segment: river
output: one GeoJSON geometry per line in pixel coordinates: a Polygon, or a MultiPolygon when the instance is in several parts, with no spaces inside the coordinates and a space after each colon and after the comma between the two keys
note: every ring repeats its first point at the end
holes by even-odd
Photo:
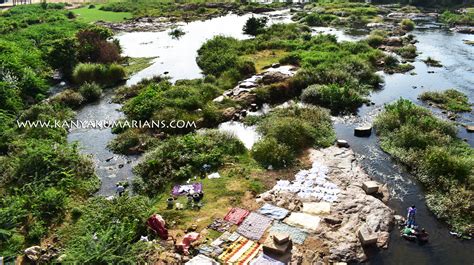
{"type": "MultiPolygon", "coordinates": [[[[371,122],[373,117],[384,105],[401,97],[410,99],[418,104],[422,104],[416,97],[424,90],[441,90],[453,87],[465,92],[474,103],[474,47],[463,43],[464,39],[474,40],[474,36],[455,33],[442,29],[415,30],[414,34],[420,42],[416,44],[421,53],[414,63],[416,75],[404,74],[383,75],[385,80],[383,89],[373,92],[371,98],[375,105],[361,108],[355,118],[345,122],[336,122],[335,127],[339,138],[348,140],[351,146],[368,172],[377,180],[383,183],[388,183],[393,197],[388,204],[399,214],[404,215],[407,207],[412,204],[416,204],[418,209],[417,219],[430,234],[430,243],[422,246],[401,239],[396,228],[392,232],[389,248],[369,254],[371,264],[472,264],[474,260],[473,241],[463,241],[452,237],[444,224],[438,221],[425,206],[423,192],[416,180],[379,148],[376,137],[360,138],[353,137],[353,129],[358,123],[371,122]],[[428,56],[440,60],[444,68],[428,68],[421,60],[428,56]],[[428,70],[434,70],[435,74],[428,74],[428,70]]],[[[222,17],[188,23],[178,26],[187,33],[178,40],[170,37],[167,32],[138,32],[117,34],[117,38],[123,47],[124,55],[132,57],[157,57],[151,66],[137,73],[128,80],[127,85],[131,85],[146,77],[167,73],[172,80],[202,77],[200,70],[195,61],[197,50],[206,40],[220,34],[242,39],[249,37],[240,32],[244,23],[250,15],[239,16],[231,14],[222,17]]],[[[131,169],[138,161],[138,157],[128,157],[115,155],[107,149],[105,145],[115,136],[108,130],[76,129],[69,134],[69,141],[78,141],[84,153],[91,154],[97,164],[97,173],[102,180],[101,195],[111,195],[114,191],[114,186],[117,181],[128,180],[133,176],[131,169]]],[[[120,105],[111,103],[112,91],[108,91],[103,99],[97,103],[86,106],[78,111],[77,119],[119,119],[123,114],[119,111],[120,105]]],[[[327,28],[315,28],[313,33],[322,32],[334,34],[341,40],[356,40],[361,37],[349,35],[340,30],[327,28]]],[[[270,23],[287,22],[291,21],[286,10],[270,13],[270,23]]],[[[472,145],[474,141],[474,134],[468,134],[461,127],[458,134],[472,145]]],[[[461,117],[462,122],[473,122],[472,112],[461,117]]]]}

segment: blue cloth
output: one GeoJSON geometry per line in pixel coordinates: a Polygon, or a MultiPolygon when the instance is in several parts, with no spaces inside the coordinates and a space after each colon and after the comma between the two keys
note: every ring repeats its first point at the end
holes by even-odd
{"type": "Polygon", "coordinates": [[[269,217],[273,219],[280,220],[284,219],[287,215],[288,215],[289,211],[283,208],[278,207],[267,203],[268,204],[263,205],[258,211],[260,213],[269,217]]]}

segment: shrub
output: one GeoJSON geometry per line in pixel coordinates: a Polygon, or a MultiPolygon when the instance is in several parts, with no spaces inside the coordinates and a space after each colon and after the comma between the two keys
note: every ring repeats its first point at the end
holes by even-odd
{"type": "Polygon", "coordinates": [[[252,75],[256,73],[256,70],[254,62],[249,60],[239,60],[237,63],[236,67],[239,72],[241,76],[248,76],[252,75]]]}
{"type": "Polygon", "coordinates": [[[83,96],[86,101],[91,102],[95,101],[99,99],[102,93],[102,90],[100,86],[95,83],[91,83],[85,82],[79,89],[79,93],[83,96]]]}
{"type": "Polygon", "coordinates": [[[52,220],[59,216],[63,213],[66,206],[66,195],[64,192],[52,187],[45,190],[40,194],[35,203],[33,207],[38,209],[43,220],[52,220]]]}
{"type": "Polygon", "coordinates": [[[308,107],[302,108],[294,106],[288,108],[275,110],[265,117],[258,125],[257,129],[264,135],[273,137],[281,143],[283,143],[295,151],[299,151],[301,148],[310,147],[325,147],[329,146],[334,142],[335,138],[329,113],[324,109],[317,107],[308,107]],[[294,136],[290,134],[294,132],[294,136]]]}
{"type": "Polygon", "coordinates": [[[307,25],[312,26],[327,26],[333,21],[338,19],[337,16],[328,14],[323,14],[311,13],[304,18],[304,21],[307,25]]]}
{"type": "Polygon", "coordinates": [[[256,18],[253,16],[248,19],[243,27],[243,32],[246,34],[250,35],[255,36],[262,32],[264,29],[268,21],[268,18],[266,17],[256,18]]]}
{"type": "Polygon", "coordinates": [[[367,88],[360,87],[347,85],[346,86],[342,86],[335,84],[329,85],[312,85],[307,88],[302,92],[301,99],[303,102],[312,104],[319,105],[329,108],[333,113],[348,112],[346,111],[352,112],[356,111],[363,103],[367,101],[364,97],[368,92],[367,88]]]}
{"type": "Polygon", "coordinates": [[[265,136],[274,138],[280,143],[284,144],[290,148],[294,151],[300,150],[303,148],[312,146],[315,141],[314,137],[315,131],[314,133],[315,128],[314,128],[307,122],[297,118],[293,117],[279,117],[264,121],[259,127],[259,131],[265,136]]]}
{"type": "Polygon", "coordinates": [[[28,233],[26,239],[28,242],[35,243],[39,243],[42,237],[46,235],[47,231],[47,226],[46,228],[44,222],[40,221],[36,221],[28,227],[28,233]]]}
{"type": "Polygon", "coordinates": [[[375,48],[380,46],[382,45],[384,41],[384,37],[379,35],[375,35],[372,34],[367,38],[367,42],[370,46],[375,48]]]}
{"type": "Polygon", "coordinates": [[[173,28],[173,29],[169,31],[168,35],[172,36],[171,37],[175,39],[179,39],[181,37],[185,35],[185,33],[182,29],[178,28],[173,28]]]}
{"type": "Polygon", "coordinates": [[[271,166],[276,169],[285,167],[289,166],[294,162],[295,158],[295,153],[287,146],[278,142],[279,141],[272,137],[265,137],[254,145],[251,152],[254,159],[259,162],[262,166],[267,167],[271,166]]]}
{"type": "Polygon", "coordinates": [[[108,63],[117,62],[120,58],[120,51],[121,49],[117,42],[107,42],[108,39],[113,36],[113,32],[111,30],[101,27],[94,26],[84,29],[80,31],[76,34],[76,38],[79,44],[78,47],[78,58],[81,62],[104,63],[108,63]]]}
{"type": "Polygon", "coordinates": [[[19,112],[23,107],[23,103],[21,98],[19,89],[10,83],[0,81],[0,109],[8,112],[15,113],[19,112]]]}
{"type": "Polygon", "coordinates": [[[410,31],[414,30],[415,26],[415,24],[412,20],[408,19],[403,19],[400,24],[403,30],[410,31]]]}
{"type": "Polygon", "coordinates": [[[417,55],[417,49],[415,45],[409,44],[411,45],[409,45],[396,49],[395,52],[401,56],[408,59],[412,59],[416,57],[417,55]]]}
{"type": "Polygon", "coordinates": [[[53,97],[53,101],[61,104],[65,106],[73,108],[77,108],[82,105],[85,100],[83,96],[79,93],[70,89],[68,89],[53,97]]]}
{"type": "Polygon", "coordinates": [[[239,44],[237,40],[233,38],[221,36],[217,36],[204,43],[198,51],[197,63],[202,70],[206,74],[211,74],[218,77],[224,72],[234,67],[238,60],[238,56],[237,49],[239,44]]]}
{"type": "Polygon", "coordinates": [[[59,70],[63,73],[66,78],[70,78],[73,71],[74,67],[78,62],[77,55],[78,57],[78,46],[77,41],[73,38],[64,38],[52,41],[48,50],[46,54],[47,60],[52,67],[59,70]]]}

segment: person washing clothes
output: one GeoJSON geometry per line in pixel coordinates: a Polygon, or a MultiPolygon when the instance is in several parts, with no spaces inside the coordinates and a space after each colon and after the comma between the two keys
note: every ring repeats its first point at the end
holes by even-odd
{"type": "Polygon", "coordinates": [[[407,219],[407,227],[411,227],[415,225],[416,208],[415,205],[412,205],[412,206],[408,208],[407,219]]]}

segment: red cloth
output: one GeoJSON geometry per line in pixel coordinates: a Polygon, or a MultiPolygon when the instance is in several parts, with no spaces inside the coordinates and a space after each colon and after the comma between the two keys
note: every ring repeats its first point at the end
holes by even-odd
{"type": "Polygon", "coordinates": [[[238,225],[243,222],[244,219],[248,216],[250,212],[247,210],[239,208],[232,208],[227,214],[224,218],[224,220],[228,221],[237,225],[238,225]]]}
{"type": "Polygon", "coordinates": [[[189,255],[189,248],[192,242],[193,242],[200,238],[200,234],[195,232],[192,232],[185,235],[182,241],[182,243],[177,245],[178,250],[187,255],[188,253],[189,255]]]}
{"type": "Polygon", "coordinates": [[[168,239],[168,232],[166,228],[165,227],[165,222],[163,218],[159,215],[158,214],[154,214],[147,220],[147,224],[149,228],[155,232],[158,236],[164,240],[168,239]]]}

